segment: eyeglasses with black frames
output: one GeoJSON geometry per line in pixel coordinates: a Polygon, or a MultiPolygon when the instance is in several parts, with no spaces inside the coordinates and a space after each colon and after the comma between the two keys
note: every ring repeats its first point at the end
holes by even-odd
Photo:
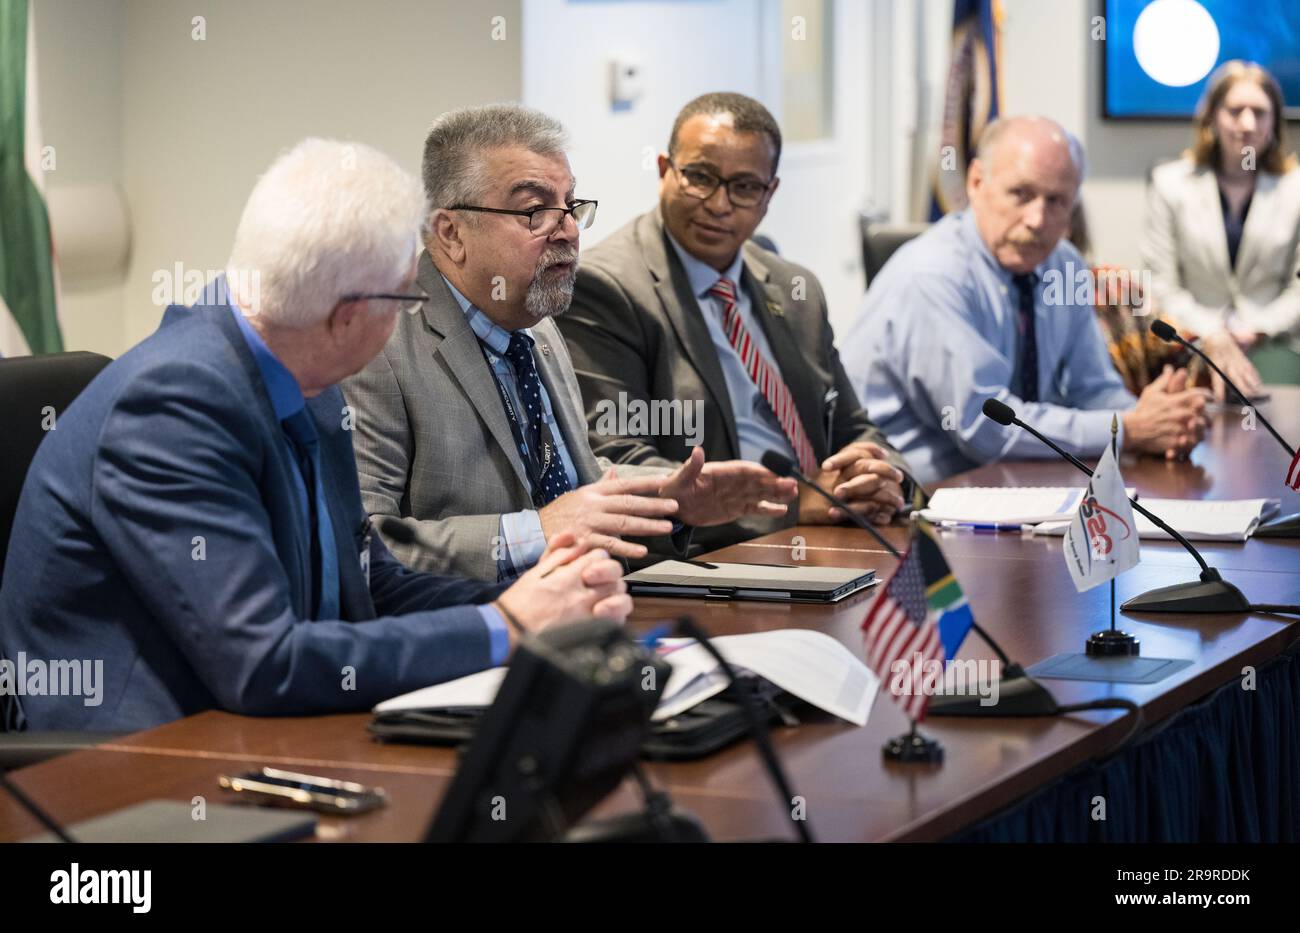
{"type": "Polygon", "coordinates": [[[535,236],[548,237],[556,231],[566,215],[570,215],[579,231],[587,229],[594,221],[598,202],[594,200],[576,200],[566,208],[550,207],[540,207],[527,210],[516,210],[467,205],[455,205],[446,209],[527,217],[530,232],[535,236]]]}

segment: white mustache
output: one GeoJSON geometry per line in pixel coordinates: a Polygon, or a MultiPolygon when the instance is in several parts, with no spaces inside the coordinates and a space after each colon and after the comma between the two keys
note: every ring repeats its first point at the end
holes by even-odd
{"type": "Polygon", "coordinates": [[[578,252],[574,249],[551,249],[540,258],[538,265],[538,272],[544,271],[556,265],[567,263],[577,264],[578,252]]]}

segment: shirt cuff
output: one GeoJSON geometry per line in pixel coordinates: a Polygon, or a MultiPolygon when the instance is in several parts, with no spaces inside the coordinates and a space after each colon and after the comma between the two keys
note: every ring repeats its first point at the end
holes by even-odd
{"type": "Polygon", "coordinates": [[[477,607],[489,632],[491,667],[497,667],[505,663],[509,653],[509,630],[506,622],[498,610],[490,604],[485,604],[477,607]]]}
{"type": "Polygon", "coordinates": [[[500,529],[501,538],[504,545],[504,556],[498,560],[498,579],[504,579],[518,576],[536,564],[545,550],[546,540],[537,510],[525,510],[513,513],[506,513],[501,516],[500,529]]]}

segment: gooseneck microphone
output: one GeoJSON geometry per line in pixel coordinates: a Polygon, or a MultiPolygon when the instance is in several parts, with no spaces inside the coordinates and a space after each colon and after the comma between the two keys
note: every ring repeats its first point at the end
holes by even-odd
{"type": "MultiPolygon", "coordinates": [[[[1162,612],[1249,612],[1252,606],[1240,590],[1223,579],[1217,570],[1209,566],[1194,546],[1180,533],[1130,497],[1132,507],[1181,544],[1201,567],[1200,582],[1177,584],[1156,589],[1132,598],[1120,607],[1127,611],[1162,612]]],[[[1025,430],[1091,478],[1093,470],[1038,431],[1018,418],[1013,409],[995,398],[987,398],[982,407],[984,415],[999,424],[1006,426],[1015,425],[1025,430]]]]}
{"type": "MultiPolygon", "coordinates": [[[[1243,405],[1251,405],[1247,397],[1205,352],[1184,338],[1170,324],[1159,319],[1151,321],[1150,328],[1151,332],[1164,341],[1177,343],[1196,355],[1210,367],[1238,397],[1243,405]]],[[[1274,437],[1290,457],[1295,458],[1296,450],[1287,443],[1264,416],[1256,410],[1254,415],[1274,437]]]]}
{"type": "MultiPolygon", "coordinates": [[[[1178,334],[1172,326],[1163,320],[1155,319],[1149,329],[1158,337],[1168,342],[1178,343],[1201,359],[1216,372],[1244,405],[1251,406],[1250,401],[1245,395],[1212,360],[1204,351],[1178,334]]],[[[1300,537],[1300,512],[1287,515],[1280,515],[1266,522],[1261,522],[1254,531],[1256,537],[1300,537]]],[[[1295,451],[1256,407],[1254,414],[1294,461],[1295,451]]]]}

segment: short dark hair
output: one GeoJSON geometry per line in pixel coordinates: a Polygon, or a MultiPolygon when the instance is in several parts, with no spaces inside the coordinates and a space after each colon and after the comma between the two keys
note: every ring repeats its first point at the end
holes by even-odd
{"type": "Polygon", "coordinates": [[[676,154],[680,129],[691,118],[701,115],[731,114],[736,132],[755,132],[765,134],[772,144],[774,151],[772,170],[775,175],[782,148],[782,137],[778,124],[765,106],[758,101],[742,94],[730,92],[712,92],[697,97],[684,106],[675,119],[672,127],[668,148],[670,158],[676,154]]]}

